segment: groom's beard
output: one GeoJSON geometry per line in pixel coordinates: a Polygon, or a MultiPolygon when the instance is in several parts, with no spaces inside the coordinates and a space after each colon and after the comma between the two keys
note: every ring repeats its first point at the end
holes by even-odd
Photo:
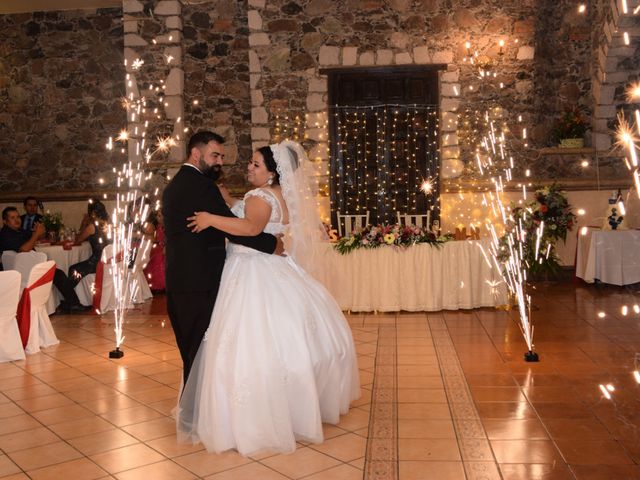
{"type": "Polygon", "coordinates": [[[213,181],[217,181],[221,174],[221,165],[216,165],[208,166],[204,161],[200,160],[199,164],[199,168],[202,173],[207,177],[213,181]]]}

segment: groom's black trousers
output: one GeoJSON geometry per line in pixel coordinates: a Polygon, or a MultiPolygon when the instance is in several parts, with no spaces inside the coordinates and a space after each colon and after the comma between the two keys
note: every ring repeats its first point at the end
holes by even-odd
{"type": "Polygon", "coordinates": [[[186,384],[189,373],[203,337],[209,325],[217,294],[217,289],[209,291],[201,292],[167,292],[167,310],[174,332],[183,363],[184,384],[186,384]]]}

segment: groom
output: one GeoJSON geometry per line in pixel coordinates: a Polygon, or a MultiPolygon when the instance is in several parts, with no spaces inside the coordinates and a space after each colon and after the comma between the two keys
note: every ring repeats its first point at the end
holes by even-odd
{"type": "Polygon", "coordinates": [[[233,216],[214,181],[219,177],[224,158],[224,138],[215,133],[202,130],[192,136],[187,145],[188,159],[163,191],[162,212],[164,216],[166,240],[166,277],[167,309],[183,363],[183,380],[185,384],[202,339],[208,327],[217,296],[226,255],[225,246],[225,236],[236,243],[267,253],[283,253],[282,241],[269,234],[262,233],[254,237],[236,237],[212,228],[194,234],[187,226],[187,218],[197,211],[205,211],[222,216],[233,216]]]}

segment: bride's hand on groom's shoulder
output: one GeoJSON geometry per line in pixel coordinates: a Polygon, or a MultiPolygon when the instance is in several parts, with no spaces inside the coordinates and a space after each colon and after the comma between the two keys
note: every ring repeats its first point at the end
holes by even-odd
{"type": "Polygon", "coordinates": [[[207,212],[194,212],[193,216],[187,218],[188,224],[188,228],[190,228],[192,232],[197,233],[202,231],[210,226],[209,219],[212,215],[207,212]]]}

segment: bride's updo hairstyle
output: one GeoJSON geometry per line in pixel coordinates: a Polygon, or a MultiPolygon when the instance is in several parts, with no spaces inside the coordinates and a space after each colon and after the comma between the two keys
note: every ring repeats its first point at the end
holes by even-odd
{"type": "MultiPolygon", "coordinates": [[[[263,146],[257,150],[263,157],[265,165],[268,171],[274,174],[273,180],[273,184],[280,185],[280,176],[277,170],[277,165],[274,156],[273,151],[271,146],[263,146]]],[[[294,161],[292,166],[294,171],[296,170],[299,164],[298,154],[292,148],[286,147],[289,151],[294,161]]]]}
{"type": "Polygon", "coordinates": [[[257,150],[263,157],[265,165],[268,171],[275,174],[273,178],[273,184],[278,185],[279,183],[280,177],[277,171],[277,164],[276,164],[273,152],[269,146],[263,146],[257,150]]]}

